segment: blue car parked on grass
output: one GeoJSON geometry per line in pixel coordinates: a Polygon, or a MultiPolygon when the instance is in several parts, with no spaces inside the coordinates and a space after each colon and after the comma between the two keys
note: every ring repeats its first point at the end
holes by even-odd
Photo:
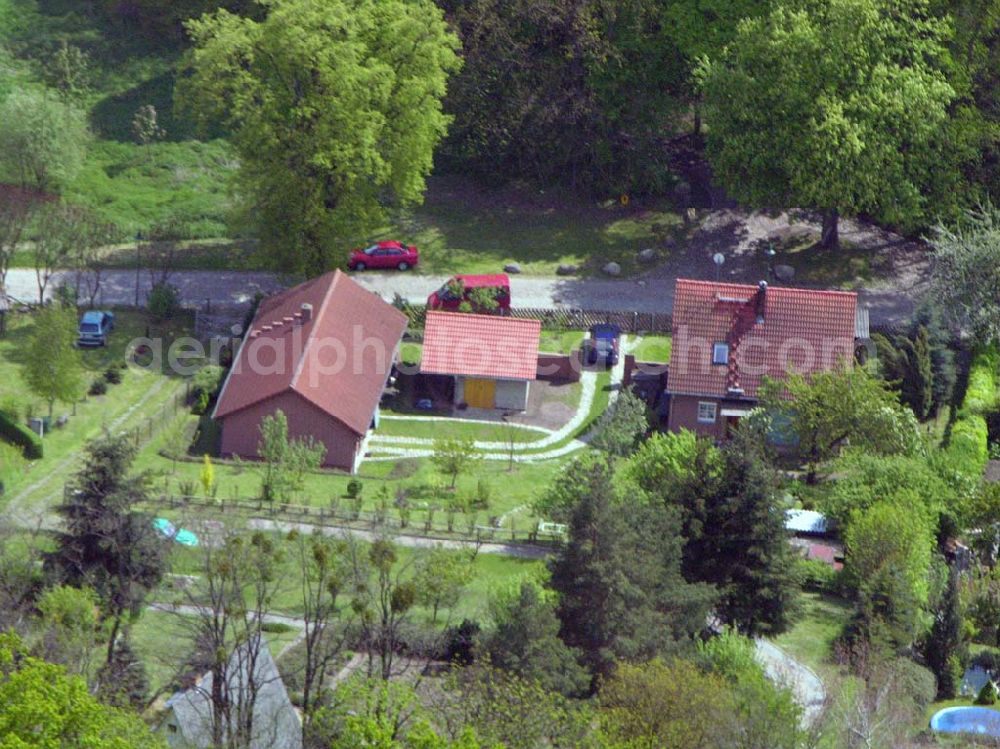
{"type": "Polygon", "coordinates": [[[84,313],[80,321],[78,331],[78,346],[106,346],[109,333],[114,329],[114,313],[109,311],[91,310],[84,313]]]}

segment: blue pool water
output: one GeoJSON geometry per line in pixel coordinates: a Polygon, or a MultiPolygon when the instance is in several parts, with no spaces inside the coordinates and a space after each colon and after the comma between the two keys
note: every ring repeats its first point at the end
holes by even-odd
{"type": "Polygon", "coordinates": [[[981,707],[950,707],[939,711],[931,718],[930,725],[932,730],[950,733],[967,733],[994,736],[1000,737],[1000,712],[989,708],[981,707]]]}

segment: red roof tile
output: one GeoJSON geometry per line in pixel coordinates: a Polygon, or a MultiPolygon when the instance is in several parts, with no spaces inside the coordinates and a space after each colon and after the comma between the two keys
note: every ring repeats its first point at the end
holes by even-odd
{"type": "Polygon", "coordinates": [[[499,379],[534,380],[536,376],[541,321],[498,316],[435,311],[427,313],[421,360],[421,373],[459,375],[499,379]]]}
{"type": "Polygon", "coordinates": [[[780,378],[793,371],[805,374],[834,368],[843,362],[853,362],[856,303],[855,293],[769,286],[762,290],[755,286],[677,279],[673,312],[673,335],[668,385],[669,392],[699,395],[727,396],[731,387],[740,387],[746,397],[755,398],[762,376],[780,378]],[[729,359],[727,365],[712,365],[714,343],[728,343],[729,359]]]}
{"type": "Polygon", "coordinates": [[[224,385],[215,410],[215,418],[221,418],[288,390],[294,391],[359,434],[366,432],[380,399],[400,339],[407,325],[407,317],[339,271],[334,271],[287,290],[262,302],[224,385]],[[312,305],[311,321],[301,318],[303,304],[312,305]]]}

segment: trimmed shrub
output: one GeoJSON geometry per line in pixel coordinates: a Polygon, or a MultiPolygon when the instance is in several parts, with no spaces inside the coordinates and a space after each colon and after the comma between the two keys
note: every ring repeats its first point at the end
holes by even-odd
{"type": "Polygon", "coordinates": [[[901,657],[894,662],[892,667],[895,681],[903,693],[910,697],[919,708],[923,709],[934,701],[937,695],[937,688],[935,676],[929,669],[909,659],[901,657]]]}
{"type": "Polygon", "coordinates": [[[110,367],[105,370],[103,376],[105,381],[110,385],[120,384],[122,380],[122,371],[115,367],[110,367]]]}
{"type": "Polygon", "coordinates": [[[986,421],[983,416],[976,414],[967,414],[959,418],[952,427],[948,451],[951,455],[969,467],[969,472],[977,475],[981,474],[988,459],[989,452],[988,443],[988,429],[986,421]]]}
{"type": "Polygon", "coordinates": [[[1000,353],[996,348],[991,348],[977,353],[971,362],[967,387],[963,403],[963,410],[973,414],[984,414],[1000,407],[1000,384],[998,384],[998,369],[1000,369],[1000,353]]]}
{"type": "Polygon", "coordinates": [[[346,489],[347,497],[352,498],[357,498],[362,494],[363,483],[356,479],[351,479],[348,483],[346,489]]]}
{"type": "Polygon", "coordinates": [[[168,283],[157,283],[151,288],[148,298],[148,309],[151,316],[156,320],[162,321],[170,319],[176,314],[180,307],[180,298],[178,288],[168,283]]]}
{"type": "Polygon", "coordinates": [[[0,437],[13,444],[22,448],[24,457],[30,460],[35,460],[43,457],[44,451],[41,439],[33,432],[10,418],[5,413],[0,413],[0,437]]]}
{"type": "Polygon", "coordinates": [[[993,705],[996,703],[998,696],[997,687],[991,679],[981,689],[975,700],[975,704],[980,705],[993,705]]]}
{"type": "Polygon", "coordinates": [[[96,378],[98,379],[93,380],[88,390],[88,395],[93,396],[97,396],[104,395],[107,391],[107,383],[106,379],[96,378]]]}
{"type": "Polygon", "coordinates": [[[261,630],[266,633],[279,634],[287,633],[293,630],[293,626],[283,622],[267,621],[261,624],[261,630]]]}

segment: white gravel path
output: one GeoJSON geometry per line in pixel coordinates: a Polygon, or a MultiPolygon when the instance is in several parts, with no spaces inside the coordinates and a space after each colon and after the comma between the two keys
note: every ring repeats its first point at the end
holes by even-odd
{"type": "Polygon", "coordinates": [[[790,689],[796,702],[803,708],[802,722],[803,728],[810,728],[822,712],[827,695],[822,680],[807,666],[796,660],[772,642],[759,637],[756,641],[756,658],[763,668],[767,677],[771,680],[790,689]]]}

